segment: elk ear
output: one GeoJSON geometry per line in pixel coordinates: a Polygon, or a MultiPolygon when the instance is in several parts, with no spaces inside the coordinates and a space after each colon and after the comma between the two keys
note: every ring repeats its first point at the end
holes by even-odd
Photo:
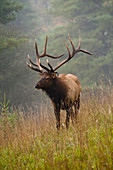
{"type": "Polygon", "coordinates": [[[59,77],[59,73],[58,72],[54,72],[53,71],[52,76],[53,79],[57,77],[58,75],[59,77]]]}
{"type": "Polygon", "coordinates": [[[56,76],[59,76],[59,74],[60,73],[56,72],[56,76]]]}

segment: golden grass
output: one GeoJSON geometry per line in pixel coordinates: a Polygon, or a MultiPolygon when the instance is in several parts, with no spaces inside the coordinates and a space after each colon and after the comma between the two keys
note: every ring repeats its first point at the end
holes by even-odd
{"type": "MultiPolygon", "coordinates": [[[[113,103],[113,89],[112,87],[106,90],[103,87],[96,90],[96,93],[91,93],[87,92],[82,94],[82,98],[80,111],[77,122],[73,127],[71,123],[68,132],[65,127],[61,127],[59,134],[55,127],[55,118],[52,110],[46,105],[38,107],[35,111],[31,109],[26,113],[27,116],[25,117],[25,112],[22,112],[19,108],[17,112],[13,111],[16,116],[13,122],[8,116],[9,112],[7,109],[7,113],[5,116],[1,111],[2,115],[0,126],[0,169],[63,169],[112,169],[113,167],[113,103]]],[[[65,123],[65,114],[63,111],[61,114],[61,122],[65,123]]]]}

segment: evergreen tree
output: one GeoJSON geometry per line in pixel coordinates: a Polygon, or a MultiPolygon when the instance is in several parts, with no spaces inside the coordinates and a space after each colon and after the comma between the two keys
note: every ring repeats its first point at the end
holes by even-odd
{"type": "Polygon", "coordinates": [[[15,19],[17,12],[19,12],[22,8],[23,4],[19,3],[19,1],[17,0],[9,0],[11,1],[7,0],[0,0],[0,23],[3,23],[4,24],[10,21],[15,19]]]}
{"type": "MultiPolygon", "coordinates": [[[[57,42],[60,42],[61,42],[61,34],[64,40],[66,36],[63,34],[67,34],[69,33],[74,42],[76,42],[75,38],[81,36],[82,40],[82,44],[83,48],[87,49],[90,51],[95,53],[94,57],[88,56],[79,58],[70,63],[70,67],[67,66],[66,71],[68,67],[68,71],[75,73],[79,73],[81,80],[84,85],[86,84],[90,85],[95,83],[94,82],[99,80],[102,76],[102,74],[107,75],[113,82],[113,74],[112,76],[113,68],[113,49],[112,51],[113,42],[113,0],[112,1],[106,0],[108,1],[102,0],[99,1],[95,0],[85,0],[87,1],[81,0],[63,0],[61,4],[61,0],[53,0],[52,3],[52,7],[50,11],[50,13],[52,13],[54,17],[58,17],[59,16],[61,17],[63,22],[67,23],[63,26],[58,28],[58,27],[54,30],[55,34],[60,32],[60,37],[59,37],[54,35],[54,39],[57,37],[57,42]],[[73,71],[71,70],[73,64],[73,71]]],[[[61,45],[60,43],[58,45],[58,49],[60,49],[61,45]]],[[[65,68],[62,69],[65,70],[65,68]]]]}
{"type": "MultiPolygon", "coordinates": [[[[43,3],[45,1],[33,0],[20,0],[21,4],[24,4],[23,9],[16,15],[17,17],[15,21],[10,22],[8,22],[12,20],[8,20],[7,22],[1,22],[5,24],[0,24],[0,78],[0,101],[2,100],[4,92],[6,93],[6,97],[15,105],[24,105],[38,100],[37,97],[40,93],[35,93],[34,83],[35,81],[36,83],[37,79],[36,72],[35,74],[30,71],[29,70],[26,64],[28,52],[32,58],[35,60],[35,54],[34,41],[38,36],[38,41],[40,46],[41,44],[41,36],[44,31],[43,27],[46,28],[47,20],[46,16],[46,12],[47,4],[43,3]],[[36,77],[36,82],[35,80],[36,77]]],[[[3,17],[2,15],[2,21],[5,16],[3,17]]],[[[13,1],[8,1],[11,2],[13,1]]]]}

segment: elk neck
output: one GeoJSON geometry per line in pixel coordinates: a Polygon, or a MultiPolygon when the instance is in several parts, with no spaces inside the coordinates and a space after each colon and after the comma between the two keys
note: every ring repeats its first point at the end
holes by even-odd
{"type": "Polygon", "coordinates": [[[67,89],[68,91],[66,84],[65,86],[65,82],[63,82],[62,78],[60,78],[59,76],[57,77],[56,78],[52,80],[52,82],[51,86],[50,86],[47,88],[43,88],[42,90],[46,92],[46,93],[51,99],[53,103],[59,103],[57,104],[61,105],[61,101],[65,100],[65,96],[67,95],[67,89]]]}

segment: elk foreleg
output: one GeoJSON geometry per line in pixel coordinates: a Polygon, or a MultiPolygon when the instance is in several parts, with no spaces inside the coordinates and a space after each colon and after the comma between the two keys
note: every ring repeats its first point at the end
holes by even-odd
{"type": "Polygon", "coordinates": [[[60,129],[60,110],[59,106],[54,106],[54,112],[56,119],[56,127],[59,132],[60,129]]]}
{"type": "Polygon", "coordinates": [[[70,118],[70,114],[72,116],[73,115],[73,111],[72,107],[67,109],[66,110],[66,126],[67,130],[69,128],[70,118]]]}

